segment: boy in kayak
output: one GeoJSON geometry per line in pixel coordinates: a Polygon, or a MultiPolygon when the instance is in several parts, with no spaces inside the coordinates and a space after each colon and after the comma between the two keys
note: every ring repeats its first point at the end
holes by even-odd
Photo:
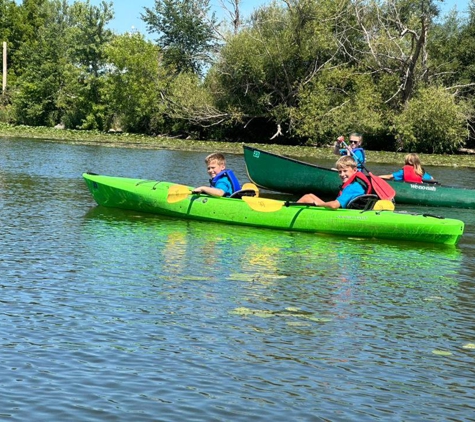
{"type": "Polygon", "coordinates": [[[352,156],[358,164],[358,170],[362,172],[365,161],[366,161],[364,149],[362,148],[363,136],[360,134],[355,132],[350,134],[348,144],[346,147],[344,143],[345,139],[344,136],[339,136],[334,146],[334,154],[342,156],[352,156]]]}
{"type": "Polygon", "coordinates": [[[404,167],[400,170],[394,173],[386,175],[378,176],[383,179],[399,181],[403,181],[413,183],[422,183],[425,181],[429,181],[434,180],[433,177],[422,168],[419,156],[415,153],[410,153],[405,156],[405,163],[404,167]]]}
{"type": "Polygon", "coordinates": [[[299,199],[296,203],[303,203],[335,209],[342,208],[346,208],[349,202],[353,199],[362,195],[371,193],[371,184],[368,178],[362,173],[358,171],[356,162],[351,156],[343,156],[336,162],[336,167],[343,183],[341,190],[337,198],[334,200],[326,202],[321,199],[312,193],[306,194],[299,199]]]}
{"type": "Polygon", "coordinates": [[[207,167],[207,171],[210,178],[210,186],[201,186],[194,189],[192,193],[202,193],[214,196],[229,197],[235,192],[241,189],[240,183],[232,170],[226,168],[226,160],[223,154],[219,153],[212,153],[205,158],[205,162],[207,167]]]}

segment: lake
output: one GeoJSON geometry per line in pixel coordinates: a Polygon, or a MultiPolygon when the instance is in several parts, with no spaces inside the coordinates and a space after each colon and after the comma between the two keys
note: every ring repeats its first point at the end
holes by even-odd
{"type": "MultiPolygon", "coordinates": [[[[189,185],[207,184],[203,153],[177,151],[112,148],[15,139],[0,139],[1,224],[0,265],[1,274],[0,333],[0,421],[328,421],[368,420],[413,421],[475,421],[475,237],[475,215],[474,210],[407,208],[462,219],[466,224],[464,236],[456,247],[318,236],[180,220],[96,206],[80,174],[87,171],[118,176],[172,181],[189,185]]],[[[428,168],[439,181],[475,188],[475,169],[428,168]]],[[[233,168],[243,182],[247,179],[242,155],[228,155],[228,167],[233,168]]],[[[394,166],[371,166],[370,151],[368,167],[376,174],[393,172],[394,166]]]]}

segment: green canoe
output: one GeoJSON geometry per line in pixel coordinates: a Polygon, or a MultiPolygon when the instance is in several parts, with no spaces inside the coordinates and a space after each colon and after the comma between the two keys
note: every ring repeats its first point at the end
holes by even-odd
{"type": "Polygon", "coordinates": [[[365,211],[344,209],[334,210],[314,206],[289,204],[282,201],[257,197],[243,197],[242,199],[215,197],[191,193],[191,187],[164,182],[99,175],[84,173],[83,177],[96,202],[103,206],[127,209],[187,219],[192,219],[283,230],[309,232],[345,236],[371,238],[394,239],[455,245],[464,232],[464,223],[459,220],[419,214],[413,214],[390,211],[365,211]]]}
{"type": "MultiPolygon", "coordinates": [[[[341,181],[336,171],[301,161],[268,152],[255,148],[244,146],[244,157],[248,175],[251,181],[259,187],[275,191],[298,195],[310,192],[330,196],[336,197],[340,189],[341,181]]],[[[446,186],[430,183],[412,183],[387,181],[396,190],[395,204],[406,204],[432,206],[440,207],[475,208],[475,190],[446,186]]]]}

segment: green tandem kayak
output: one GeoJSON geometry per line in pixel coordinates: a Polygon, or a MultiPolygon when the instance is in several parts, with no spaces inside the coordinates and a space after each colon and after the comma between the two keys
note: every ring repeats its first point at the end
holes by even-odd
{"type": "Polygon", "coordinates": [[[390,239],[455,245],[463,234],[464,224],[461,220],[441,218],[434,216],[393,211],[367,211],[343,209],[333,210],[315,206],[289,204],[278,200],[256,197],[245,197],[241,199],[214,197],[191,193],[191,187],[164,182],[108,176],[84,173],[83,176],[90,191],[97,203],[102,206],[133,210],[181,218],[292,231],[309,232],[354,237],[390,239]]]}
{"type": "MultiPolygon", "coordinates": [[[[340,190],[341,180],[336,171],[309,163],[278,155],[248,146],[244,146],[244,157],[249,179],[259,187],[275,191],[298,195],[311,192],[323,195],[336,196],[340,190]]],[[[395,200],[396,204],[406,204],[439,207],[450,207],[475,209],[475,190],[441,185],[432,183],[412,183],[388,181],[396,192],[395,200]]]]}

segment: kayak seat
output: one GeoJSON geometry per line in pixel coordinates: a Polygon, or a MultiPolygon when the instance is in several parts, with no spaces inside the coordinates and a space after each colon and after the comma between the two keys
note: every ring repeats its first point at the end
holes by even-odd
{"type": "Polygon", "coordinates": [[[373,194],[365,194],[357,197],[353,199],[348,203],[346,208],[349,209],[354,209],[367,211],[372,209],[379,198],[377,195],[373,194]]]}
{"type": "Polygon", "coordinates": [[[256,194],[257,192],[253,189],[242,189],[233,193],[230,197],[231,198],[241,199],[244,196],[249,196],[253,197],[257,195],[256,194]]]}

